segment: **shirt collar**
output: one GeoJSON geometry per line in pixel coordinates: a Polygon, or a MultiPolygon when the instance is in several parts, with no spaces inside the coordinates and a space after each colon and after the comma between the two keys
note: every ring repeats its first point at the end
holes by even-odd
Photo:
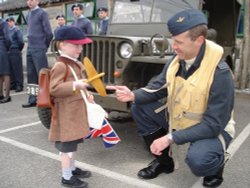
{"type": "Polygon", "coordinates": [[[11,30],[15,29],[16,26],[14,24],[13,26],[8,29],[11,30]]]}
{"type": "Polygon", "coordinates": [[[39,8],[39,6],[34,7],[36,8],[31,9],[31,11],[33,11],[39,8]]]}
{"type": "Polygon", "coordinates": [[[65,54],[61,51],[59,49],[60,56],[67,58],[77,63],[80,62],[78,60],[69,56],[65,54]]]}

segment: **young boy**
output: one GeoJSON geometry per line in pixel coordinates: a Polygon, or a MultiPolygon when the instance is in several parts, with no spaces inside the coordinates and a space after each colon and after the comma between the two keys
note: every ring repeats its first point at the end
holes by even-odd
{"type": "Polygon", "coordinates": [[[87,117],[86,105],[79,90],[83,90],[86,91],[87,84],[82,80],[86,78],[84,68],[81,62],[77,60],[82,50],[82,45],[93,42],[92,40],[86,37],[84,33],[79,28],[70,26],[62,26],[56,33],[55,38],[56,44],[60,54],[57,61],[51,70],[50,89],[50,93],[54,98],[54,109],[52,116],[51,126],[49,134],[49,141],[55,141],[55,147],[59,150],[61,159],[62,171],[62,178],[61,182],[63,186],[71,187],[84,188],[89,185],[85,182],[77,178],[83,178],[90,177],[91,173],[89,171],[85,171],[75,167],[74,161],[75,162],[77,147],[78,143],[83,143],[83,138],[90,134],[87,117]],[[79,80],[75,81],[74,77],[69,67],[72,67],[79,80]]]}

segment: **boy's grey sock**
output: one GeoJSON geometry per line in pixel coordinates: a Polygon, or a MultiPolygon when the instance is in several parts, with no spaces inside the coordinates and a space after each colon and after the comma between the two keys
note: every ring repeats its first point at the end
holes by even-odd
{"type": "Polygon", "coordinates": [[[62,172],[63,170],[63,174],[62,175],[65,180],[70,180],[70,179],[72,176],[72,172],[71,168],[63,168],[62,172]]]}
{"type": "Polygon", "coordinates": [[[73,160],[71,159],[70,163],[70,167],[72,171],[76,170],[75,164],[75,160],[73,160]]]}

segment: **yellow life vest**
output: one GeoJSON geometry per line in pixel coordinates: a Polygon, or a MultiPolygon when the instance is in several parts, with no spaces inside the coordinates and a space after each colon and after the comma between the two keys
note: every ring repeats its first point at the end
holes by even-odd
{"type": "Polygon", "coordinates": [[[207,107],[208,100],[210,88],[213,81],[214,75],[216,68],[222,57],[223,53],[223,48],[213,42],[206,40],[206,46],[204,56],[199,68],[186,80],[176,75],[176,74],[179,69],[179,60],[177,56],[171,63],[167,71],[166,78],[167,82],[168,96],[168,102],[169,122],[170,128],[178,130],[183,129],[195,125],[201,121],[203,113],[204,113],[207,107]]]}

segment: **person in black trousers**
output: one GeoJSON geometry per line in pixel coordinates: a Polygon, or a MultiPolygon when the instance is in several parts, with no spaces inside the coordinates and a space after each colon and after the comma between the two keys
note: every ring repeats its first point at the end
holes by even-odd
{"type": "Polygon", "coordinates": [[[10,45],[10,42],[8,25],[0,16],[0,103],[4,103],[9,102],[11,101],[10,92],[10,69],[9,64],[8,53],[10,45]],[[5,90],[5,95],[4,97],[3,90],[4,88],[5,90]],[[3,87],[5,84],[5,88],[3,87]]]}
{"type": "Polygon", "coordinates": [[[6,19],[6,20],[9,26],[9,33],[11,41],[10,52],[9,50],[9,55],[11,78],[11,88],[13,88],[17,91],[15,92],[19,92],[23,91],[23,74],[22,55],[22,50],[24,46],[23,35],[19,28],[15,26],[15,19],[12,17],[10,17],[6,19]]]}
{"type": "MultiPolygon", "coordinates": [[[[38,79],[39,71],[43,68],[48,68],[48,61],[46,53],[50,45],[53,35],[50,24],[49,20],[48,13],[38,6],[40,0],[27,0],[27,4],[30,9],[27,16],[28,32],[28,44],[26,57],[27,69],[27,74],[28,84],[38,84],[38,79]]],[[[36,107],[36,96],[32,95],[29,95],[28,102],[22,105],[23,108],[36,107]]]]}

